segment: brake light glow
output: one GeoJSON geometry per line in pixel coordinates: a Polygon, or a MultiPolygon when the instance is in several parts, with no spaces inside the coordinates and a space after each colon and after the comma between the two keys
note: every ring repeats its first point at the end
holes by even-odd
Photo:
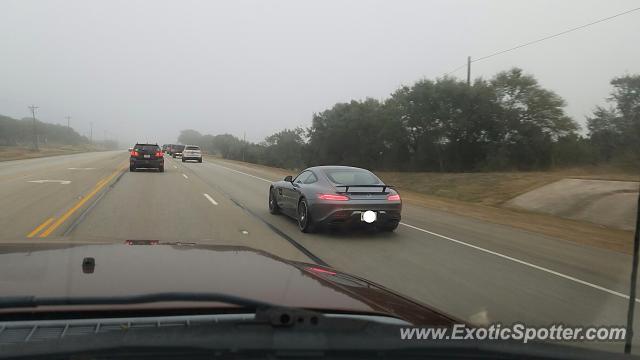
{"type": "Polygon", "coordinates": [[[349,197],[344,195],[328,194],[318,194],[318,199],[324,200],[337,201],[345,201],[349,200],[349,197]]]}
{"type": "Polygon", "coordinates": [[[400,195],[397,194],[387,195],[387,200],[392,201],[400,201],[400,195]]]}
{"type": "Polygon", "coordinates": [[[157,151],[159,152],[156,152],[155,156],[158,157],[162,157],[163,155],[161,151],[157,151]]]}
{"type": "Polygon", "coordinates": [[[338,273],[328,270],[317,267],[307,267],[306,269],[311,272],[312,272],[329,275],[335,275],[338,273]]]}
{"type": "Polygon", "coordinates": [[[135,151],[131,151],[130,155],[135,157],[140,155],[139,154],[138,152],[134,150],[135,151]]]}

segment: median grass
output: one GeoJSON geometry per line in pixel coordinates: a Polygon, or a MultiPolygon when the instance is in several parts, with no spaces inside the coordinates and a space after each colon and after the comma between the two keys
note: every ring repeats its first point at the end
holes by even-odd
{"type": "Polygon", "coordinates": [[[45,157],[78,153],[90,151],[96,151],[95,147],[88,145],[63,145],[59,146],[41,146],[38,151],[34,150],[32,147],[24,146],[0,146],[0,161],[16,160],[25,159],[45,157]]]}

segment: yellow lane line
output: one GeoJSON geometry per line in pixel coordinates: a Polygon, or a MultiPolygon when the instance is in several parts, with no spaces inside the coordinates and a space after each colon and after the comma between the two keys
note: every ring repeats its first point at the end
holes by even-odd
{"type": "Polygon", "coordinates": [[[55,218],[51,217],[37,227],[31,232],[26,236],[29,238],[31,238],[41,231],[41,230],[53,221],[54,219],[55,218]]]}
{"type": "Polygon", "coordinates": [[[97,182],[95,186],[97,187],[105,185],[106,181],[107,183],[107,178],[104,178],[97,182]]]}
{"type": "Polygon", "coordinates": [[[59,218],[46,230],[39,235],[40,239],[46,237],[54,231],[63,223],[74,213],[96,194],[111,180],[123,170],[120,166],[117,170],[106,178],[99,181],[96,185],[93,190],[81,199],[72,207],[68,210],[59,218]]]}

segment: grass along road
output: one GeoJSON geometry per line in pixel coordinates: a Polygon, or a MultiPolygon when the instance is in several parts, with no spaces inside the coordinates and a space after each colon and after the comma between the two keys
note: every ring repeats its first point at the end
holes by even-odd
{"type": "Polygon", "coordinates": [[[47,157],[61,155],[75,154],[80,153],[87,152],[100,151],[91,145],[62,145],[60,146],[41,146],[37,152],[30,147],[24,146],[0,146],[0,161],[18,160],[25,159],[47,157]]]}
{"type": "MultiPolygon", "coordinates": [[[[516,209],[502,208],[501,204],[506,200],[539,186],[567,177],[621,180],[638,180],[638,175],[613,169],[600,168],[601,169],[575,169],[547,173],[535,172],[507,173],[467,173],[457,174],[376,172],[384,181],[396,186],[401,193],[404,203],[410,206],[420,206],[465,216],[489,222],[513,227],[556,238],[590,246],[631,254],[632,248],[633,232],[609,228],[587,222],[567,219],[545,214],[516,209]],[[438,195],[431,194],[436,189],[448,189],[450,194],[456,191],[458,198],[475,200],[463,200],[443,196],[443,192],[438,195]],[[432,181],[434,185],[419,185],[432,181]],[[453,183],[448,185],[446,179],[453,183]],[[423,190],[419,192],[412,189],[423,190]]],[[[217,161],[221,161],[239,170],[272,180],[280,179],[287,175],[295,175],[297,171],[277,168],[231,160],[225,160],[218,157],[209,156],[217,161]]]]}

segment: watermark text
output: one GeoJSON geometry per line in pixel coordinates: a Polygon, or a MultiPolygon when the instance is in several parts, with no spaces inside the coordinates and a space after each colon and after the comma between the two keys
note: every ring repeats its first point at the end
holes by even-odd
{"type": "Polygon", "coordinates": [[[449,328],[427,327],[404,327],[400,329],[400,336],[402,340],[501,340],[520,341],[524,343],[535,341],[581,342],[586,341],[625,341],[626,327],[618,326],[568,326],[561,324],[556,324],[549,326],[528,326],[521,323],[517,323],[510,326],[505,326],[496,323],[486,327],[473,327],[463,324],[456,324],[449,328]]]}

